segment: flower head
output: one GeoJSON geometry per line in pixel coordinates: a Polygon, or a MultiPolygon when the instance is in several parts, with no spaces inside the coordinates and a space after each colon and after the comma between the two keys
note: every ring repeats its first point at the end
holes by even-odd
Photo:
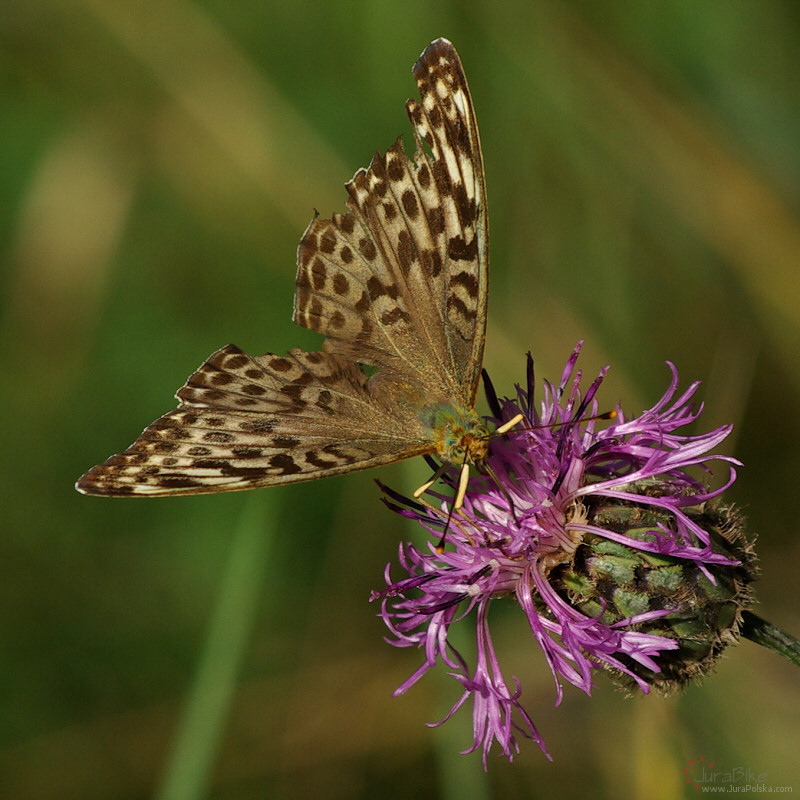
{"type": "Polygon", "coordinates": [[[590,693],[595,669],[603,668],[627,688],[668,690],[708,671],[729,642],[734,641],[756,569],[750,543],[741,535],[742,518],[718,497],[735,479],[735,459],[710,453],[731,432],[728,425],[698,436],[677,432],[701,416],[691,403],[697,382],[679,395],[677,370],[660,402],[631,420],[618,408],[607,426],[598,415],[597,395],[605,369],[582,395],[576,363],[581,345],[570,356],[558,385],[546,383],[539,409],[533,404],[534,376],[529,355],[527,388],[518,387],[516,399],[498,400],[487,378],[487,394],[498,426],[522,412],[525,421],[506,435],[492,439],[486,474],[472,479],[461,511],[452,515],[446,498],[435,494],[442,508],[409,500],[384,487],[391,509],[420,522],[432,535],[425,548],[401,544],[398,562],[407,576],[395,582],[386,568],[386,589],[372,596],[382,600],[381,615],[396,646],[422,648],[425,661],[395,692],[400,695],[441,660],[464,691],[442,723],[469,699],[473,702],[474,741],[468,753],[482,747],[484,763],[495,740],[509,760],[518,749],[516,733],[533,738],[547,755],[544,743],[521,702],[522,689],[516,678],[504,679],[488,626],[489,608],[493,599],[513,594],[556,680],[556,703],[561,703],[564,680],[590,693]],[[447,640],[451,625],[466,619],[474,609],[477,627],[477,662],[473,670],[447,640]],[[728,475],[722,487],[710,491],[690,470],[706,471],[713,460],[725,465],[728,475]],[[446,546],[437,548],[444,530],[446,546]]]}

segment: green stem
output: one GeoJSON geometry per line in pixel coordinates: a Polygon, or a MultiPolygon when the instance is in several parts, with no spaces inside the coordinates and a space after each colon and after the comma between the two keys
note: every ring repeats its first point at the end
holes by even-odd
{"type": "Polygon", "coordinates": [[[796,665],[800,666],[800,641],[777,627],[748,611],[742,611],[743,624],[741,630],[741,635],[756,643],[766,647],[785,657],[796,665]]]}

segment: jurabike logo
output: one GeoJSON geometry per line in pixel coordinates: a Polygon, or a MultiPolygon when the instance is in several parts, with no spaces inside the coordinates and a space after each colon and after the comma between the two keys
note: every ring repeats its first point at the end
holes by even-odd
{"type": "Polygon", "coordinates": [[[715,769],[715,761],[708,761],[701,755],[699,759],[689,759],[687,767],[682,772],[685,776],[685,785],[691,784],[696,791],[718,793],[792,793],[792,786],[771,786],[766,783],[767,773],[756,770],[748,766],[736,766],[725,769],[715,769]]]}

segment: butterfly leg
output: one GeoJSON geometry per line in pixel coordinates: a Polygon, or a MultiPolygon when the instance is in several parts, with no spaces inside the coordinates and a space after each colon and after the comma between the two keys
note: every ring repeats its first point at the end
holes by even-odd
{"type": "Polygon", "coordinates": [[[413,492],[413,497],[418,500],[430,487],[440,479],[449,466],[448,464],[442,464],[435,472],[431,479],[427,481],[419,487],[413,492]]]}

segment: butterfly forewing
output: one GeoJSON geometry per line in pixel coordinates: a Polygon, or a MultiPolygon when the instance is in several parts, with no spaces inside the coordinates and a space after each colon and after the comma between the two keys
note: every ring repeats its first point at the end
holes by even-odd
{"type": "Polygon", "coordinates": [[[457,53],[449,42],[439,40],[428,47],[414,69],[422,101],[407,101],[407,111],[414,127],[416,150],[413,161],[407,157],[400,139],[383,155],[377,154],[367,170],[359,170],[349,184],[348,214],[313,221],[300,242],[294,320],[327,336],[329,348],[352,359],[385,367],[414,383],[423,399],[431,403],[452,400],[473,406],[482,362],[488,286],[488,235],[480,142],[466,81],[457,53]]]}
{"type": "Polygon", "coordinates": [[[464,389],[467,405],[474,405],[483,358],[488,294],[488,221],[482,152],[479,135],[466,78],[459,57],[449,42],[439,40],[428,47],[428,58],[421,58],[413,69],[420,90],[421,102],[408,101],[407,110],[414,127],[420,157],[420,138],[432,149],[435,160],[430,165],[444,212],[444,262],[447,266],[444,301],[446,310],[445,329],[455,375],[464,389]]]}
{"type": "Polygon", "coordinates": [[[422,99],[408,101],[407,110],[415,130],[416,152],[410,160],[400,140],[348,182],[348,212],[312,221],[299,244],[294,321],[327,336],[322,352],[290,351],[285,357],[268,354],[253,358],[232,345],[215,352],[176,395],[181,405],[150,425],[129,449],[87,472],[76,485],[84,493],[107,495],[165,495],[216,492],[307,480],[387,463],[435,450],[431,430],[422,411],[438,405],[473,408],[482,363],[488,286],[487,227],[482,159],[477,128],[461,63],[451,43],[440,39],[426,49],[413,69],[422,99]],[[362,364],[377,368],[368,379],[362,364]]]}

